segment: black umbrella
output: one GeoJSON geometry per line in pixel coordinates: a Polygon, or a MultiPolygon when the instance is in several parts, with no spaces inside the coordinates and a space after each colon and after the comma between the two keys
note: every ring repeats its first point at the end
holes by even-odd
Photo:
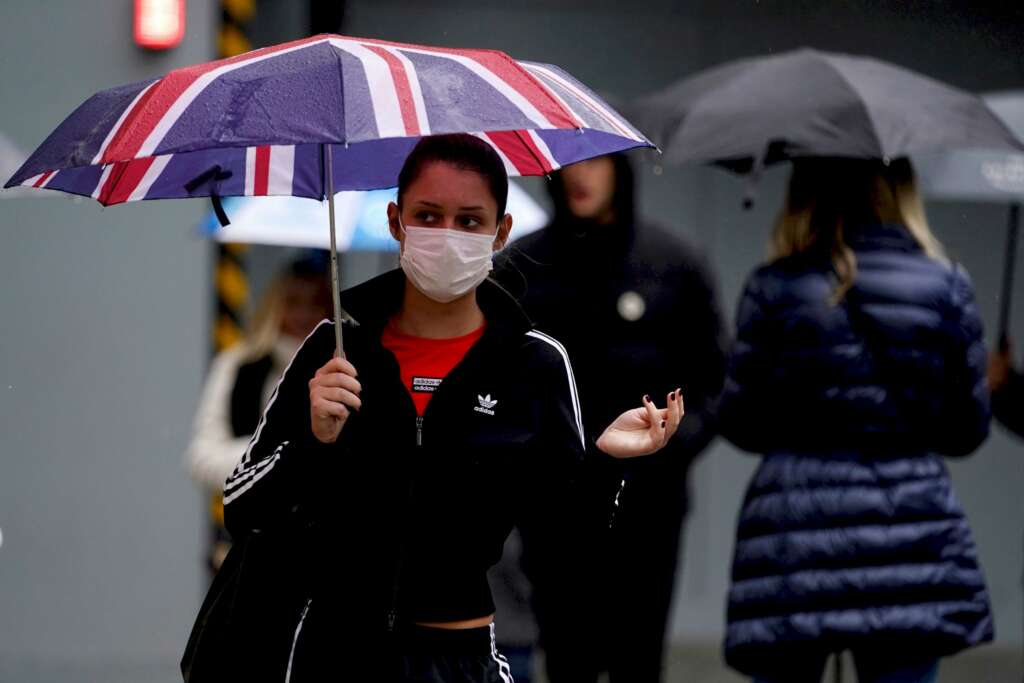
{"type": "MultiPolygon", "coordinates": [[[[1009,204],[1008,227],[998,328],[1000,343],[1005,346],[1007,339],[1020,219],[1020,207],[1024,199],[1024,154],[1005,152],[970,150],[924,154],[913,158],[920,177],[922,189],[927,197],[938,200],[970,201],[1009,204]]],[[[984,100],[995,113],[1020,139],[1024,141],[1024,91],[990,94],[984,100]]]]}
{"type": "Polygon", "coordinates": [[[631,112],[633,121],[663,150],[667,163],[699,162],[720,164],[737,171],[759,170],[765,164],[800,157],[839,157],[893,159],[924,151],[964,148],[1024,150],[1023,146],[977,96],[908,70],[871,58],[802,49],[776,55],[738,60],[697,73],[639,101],[631,112]]]}

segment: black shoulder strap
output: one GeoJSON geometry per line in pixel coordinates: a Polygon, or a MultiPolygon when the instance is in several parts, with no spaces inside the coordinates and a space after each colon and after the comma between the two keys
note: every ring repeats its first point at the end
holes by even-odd
{"type": "Polygon", "coordinates": [[[230,400],[230,415],[232,430],[235,436],[246,436],[254,433],[261,417],[263,389],[273,366],[273,357],[269,354],[259,359],[243,364],[238,369],[230,400]]]}

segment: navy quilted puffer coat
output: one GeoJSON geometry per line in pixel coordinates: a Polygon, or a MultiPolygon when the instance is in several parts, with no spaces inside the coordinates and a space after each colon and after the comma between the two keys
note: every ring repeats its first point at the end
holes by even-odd
{"type": "Polygon", "coordinates": [[[990,416],[984,373],[986,354],[972,288],[964,269],[927,257],[903,227],[876,225],[849,232],[846,237],[856,254],[858,271],[854,286],[839,304],[829,302],[836,283],[828,258],[806,254],[780,260],[754,271],[739,304],[737,336],[720,408],[721,432],[739,447],[765,456],[746,494],[739,521],[728,606],[726,657],[732,667],[749,675],[779,674],[795,659],[849,649],[876,652],[909,662],[942,657],[994,637],[987,593],[972,537],[941,456],[965,456],[977,448],[987,436],[990,416]]]}

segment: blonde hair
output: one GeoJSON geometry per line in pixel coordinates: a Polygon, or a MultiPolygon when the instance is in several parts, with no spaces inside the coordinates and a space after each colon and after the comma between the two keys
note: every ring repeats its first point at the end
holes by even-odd
{"type": "MultiPolygon", "coordinates": [[[[295,260],[284,267],[275,275],[267,285],[246,327],[246,331],[242,346],[244,357],[248,360],[258,360],[273,352],[282,334],[282,326],[287,312],[286,307],[292,304],[290,297],[292,285],[302,282],[312,282],[327,288],[325,264],[319,256],[312,255],[295,260]]],[[[325,301],[325,306],[331,305],[325,301]]]]}
{"type": "Polygon", "coordinates": [[[857,271],[856,257],[847,243],[844,231],[866,224],[895,224],[905,228],[929,257],[945,260],[944,248],[930,231],[910,160],[899,159],[886,164],[880,161],[845,159],[802,159],[794,162],[786,201],[777,219],[771,241],[771,258],[776,259],[812,251],[827,252],[831,260],[838,282],[831,298],[832,303],[839,303],[853,285],[857,271]]]}
{"type": "Polygon", "coordinates": [[[277,274],[268,284],[247,325],[243,346],[245,359],[250,361],[257,360],[271,353],[281,333],[280,329],[284,310],[287,283],[296,276],[286,271],[277,274]]]}

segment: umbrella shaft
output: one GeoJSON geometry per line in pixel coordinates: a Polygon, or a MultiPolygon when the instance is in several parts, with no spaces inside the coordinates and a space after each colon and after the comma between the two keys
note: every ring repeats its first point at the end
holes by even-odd
{"type": "Polygon", "coordinates": [[[326,180],[326,192],[328,200],[330,232],[330,249],[332,294],[334,310],[336,349],[339,357],[344,357],[344,351],[342,337],[339,275],[336,236],[332,148],[330,144],[323,144],[323,149],[326,180]]]}
{"type": "Polygon", "coordinates": [[[1005,348],[1009,338],[1009,324],[1017,246],[1017,241],[1019,229],[1020,205],[1014,202],[1010,207],[1005,259],[1003,275],[1002,292],[999,322],[999,344],[1005,348]]]}

